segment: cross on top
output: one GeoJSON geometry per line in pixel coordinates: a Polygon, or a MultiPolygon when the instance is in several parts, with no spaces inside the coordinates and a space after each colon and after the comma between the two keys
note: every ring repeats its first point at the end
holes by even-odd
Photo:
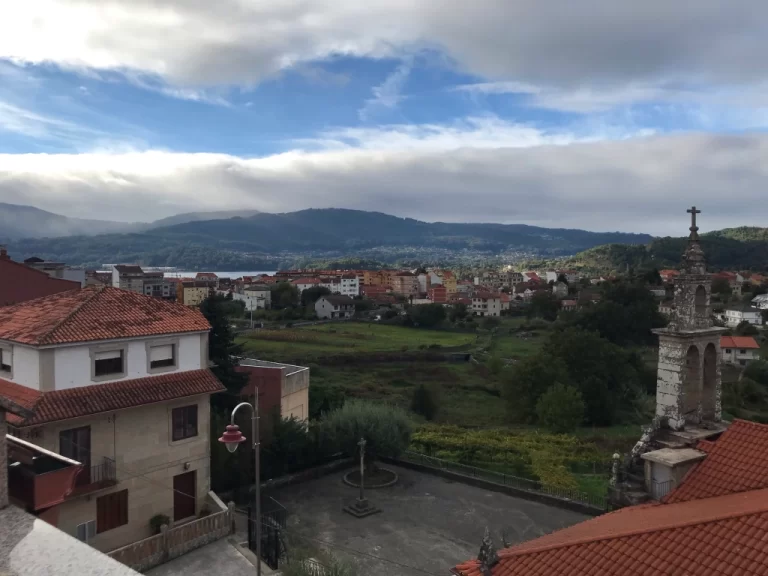
{"type": "Polygon", "coordinates": [[[696,226],[696,215],[702,212],[700,211],[702,210],[697,210],[695,206],[691,207],[693,208],[687,210],[687,213],[691,214],[692,224],[691,228],[692,230],[697,227],[696,226]]]}

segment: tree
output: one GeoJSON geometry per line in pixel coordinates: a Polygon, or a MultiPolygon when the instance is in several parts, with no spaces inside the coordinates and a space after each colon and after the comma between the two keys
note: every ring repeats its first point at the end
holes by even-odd
{"type": "Polygon", "coordinates": [[[644,273],[641,277],[643,281],[647,284],[656,286],[660,286],[664,283],[657,268],[653,268],[644,273]]]}
{"type": "Polygon", "coordinates": [[[446,316],[446,312],[445,307],[441,304],[430,304],[411,306],[407,312],[407,316],[414,325],[428,328],[436,326],[442,322],[446,316]]]}
{"type": "Polygon", "coordinates": [[[314,286],[304,290],[301,294],[301,304],[306,307],[314,306],[315,302],[321,297],[332,293],[327,287],[321,286],[314,286]]]}
{"type": "Polygon", "coordinates": [[[717,294],[724,296],[730,296],[732,292],[729,282],[726,278],[719,277],[715,277],[711,283],[711,289],[712,293],[717,294]]]}
{"type": "Polygon", "coordinates": [[[752,360],[746,367],[743,373],[743,378],[748,378],[768,388],[768,361],[762,360],[752,360]]]}
{"type": "Polygon", "coordinates": [[[501,320],[497,317],[491,316],[487,316],[482,319],[481,323],[481,327],[486,330],[492,330],[497,327],[501,324],[501,320]]]}
{"type": "Polygon", "coordinates": [[[488,370],[494,375],[499,375],[502,371],[504,367],[504,363],[500,357],[495,354],[488,359],[487,364],[488,370]]]}
{"type": "Polygon", "coordinates": [[[572,385],[580,391],[585,405],[585,420],[588,424],[599,425],[610,425],[618,419],[621,411],[634,411],[643,390],[643,382],[635,366],[636,359],[631,353],[601,337],[596,333],[574,328],[553,331],[540,353],[544,358],[543,363],[557,358],[567,371],[567,379],[555,378],[549,381],[572,385]]]}
{"type": "Polygon", "coordinates": [[[243,347],[235,343],[228,319],[222,308],[227,301],[223,296],[211,293],[200,305],[200,311],[211,325],[208,341],[208,357],[212,365],[211,369],[214,374],[227,389],[229,398],[224,397],[220,394],[213,396],[212,401],[226,407],[233,402],[233,397],[237,397],[248,380],[247,375],[236,371],[240,358],[243,354],[243,347]]]}
{"type": "Polygon", "coordinates": [[[526,311],[526,315],[530,318],[538,317],[550,321],[554,321],[557,317],[560,307],[560,303],[550,291],[540,291],[534,294],[526,311]]]}
{"type": "Polygon", "coordinates": [[[277,309],[292,308],[298,306],[300,299],[298,288],[294,285],[287,282],[279,282],[271,287],[271,297],[272,307],[277,309]]]}
{"type": "Polygon", "coordinates": [[[759,334],[759,330],[752,324],[747,321],[742,321],[736,326],[735,331],[736,336],[755,336],[759,334]]]}
{"type": "Polygon", "coordinates": [[[561,273],[557,277],[557,282],[561,282],[567,285],[569,285],[569,283],[566,275],[561,273]]]}
{"type": "Polygon", "coordinates": [[[365,455],[366,467],[371,471],[375,459],[380,456],[397,457],[409,446],[412,430],[410,421],[404,409],[388,404],[349,399],[343,406],[324,416],[322,420],[322,431],[333,445],[350,457],[360,453],[358,443],[362,437],[367,441],[365,455]]]}
{"type": "Polygon", "coordinates": [[[576,388],[559,383],[555,383],[543,393],[536,404],[536,411],[540,423],[555,433],[559,434],[572,432],[583,423],[585,408],[581,393],[576,388]]]}
{"type": "Polygon", "coordinates": [[[502,384],[502,393],[507,405],[508,414],[513,423],[533,423],[536,418],[536,405],[541,395],[555,382],[568,383],[569,379],[567,367],[559,358],[540,354],[528,357],[516,364],[512,370],[508,371],[502,384]]]}
{"type": "Polygon", "coordinates": [[[432,421],[438,413],[439,405],[438,396],[437,392],[434,388],[421,383],[414,390],[411,403],[411,411],[422,416],[428,421],[432,421]]]}
{"type": "Polygon", "coordinates": [[[467,305],[463,303],[459,302],[451,307],[449,314],[449,318],[451,322],[456,322],[464,319],[467,315],[467,305]]]}

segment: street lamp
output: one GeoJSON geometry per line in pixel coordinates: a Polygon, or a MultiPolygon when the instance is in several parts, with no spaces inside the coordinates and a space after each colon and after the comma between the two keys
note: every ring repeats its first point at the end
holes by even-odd
{"type": "Polygon", "coordinates": [[[231,416],[231,424],[226,426],[226,430],[217,441],[222,442],[230,453],[234,453],[242,442],[247,440],[235,423],[235,416],[237,411],[246,405],[252,412],[252,432],[255,468],[255,492],[256,524],[256,553],[257,559],[256,570],[257,576],[261,576],[261,511],[260,488],[260,450],[259,427],[258,388],[255,388],[254,403],[242,402],[233,409],[231,416]]]}

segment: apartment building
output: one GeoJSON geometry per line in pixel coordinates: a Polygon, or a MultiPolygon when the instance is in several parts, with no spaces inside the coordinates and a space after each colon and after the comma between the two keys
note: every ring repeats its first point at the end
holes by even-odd
{"type": "Polygon", "coordinates": [[[176,282],[176,300],[188,307],[198,307],[210,294],[213,289],[210,282],[206,280],[193,280],[183,279],[180,281],[176,282]]]}
{"type": "Polygon", "coordinates": [[[75,488],[56,508],[57,527],[104,552],[150,536],[150,518],[161,513],[176,523],[196,517],[209,490],[209,396],[225,389],[208,368],[208,323],[199,311],[174,303],[111,287],[85,287],[7,307],[0,316],[0,396],[25,408],[29,414],[7,416],[10,434],[82,464],[75,488]]]}
{"type": "Polygon", "coordinates": [[[403,272],[399,272],[393,276],[392,292],[406,296],[414,296],[419,294],[420,289],[418,277],[410,272],[407,271],[403,272]]]}
{"type": "Polygon", "coordinates": [[[140,266],[136,265],[114,265],[112,268],[112,286],[114,287],[139,293],[143,293],[144,287],[144,272],[140,266]]]}
{"type": "Polygon", "coordinates": [[[38,257],[31,257],[24,260],[24,264],[29,267],[46,273],[53,278],[68,280],[78,282],[83,288],[86,284],[86,274],[83,268],[70,267],[64,263],[46,261],[38,257]]]}
{"type": "Polygon", "coordinates": [[[428,270],[429,278],[429,283],[431,287],[438,285],[443,285],[446,289],[448,295],[454,295],[457,291],[457,280],[452,271],[439,269],[428,270]]]}
{"type": "Polygon", "coordinates": [[[501,295],[487,292],[477,292],[472,299],[472,312],[477,316],[501,316],[502,304],[501,295]]]}

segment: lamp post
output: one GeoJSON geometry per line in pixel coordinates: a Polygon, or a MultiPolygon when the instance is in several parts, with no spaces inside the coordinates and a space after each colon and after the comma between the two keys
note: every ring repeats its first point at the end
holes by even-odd
{"type": "Polygon", "coordinates": [[[257,576],[261,576],[261,511],[260,488],[260,455],[259,422],[258,389],[256,387],[253,406],[247,402],[240,403],[233,410],[231,416],[231,424],[226,426],[226,430],[218,440],[224,444],[230,453],[234,453],[240,444],[247,440],[235,423],[235,416],[237,411],[244,406],[251,408],[252,414],[251,421],[255,468],[255,495],[256,529],[256,554],[257,558],[256,571],[257,576]]]}

